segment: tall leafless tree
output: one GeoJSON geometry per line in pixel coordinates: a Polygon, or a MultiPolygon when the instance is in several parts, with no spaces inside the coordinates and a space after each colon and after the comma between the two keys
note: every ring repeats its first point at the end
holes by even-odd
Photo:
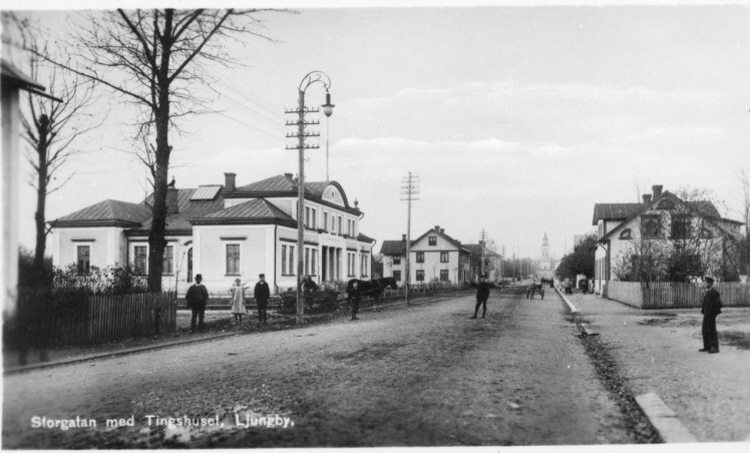
{"type": "Polygon", "coordinates": [[[742,258],[744,266],[744,271],[746,276],[750,276],[750,179],[745,169],[741,169],[739,175],[743,191],[742,196],[741,214],[743,218],[745,234],[743,240],[743,254],[742,258]]]}
{"type": "Polygon", "coordinates": [[[196,85],[207,84],[210,80],[202,66],[208,64],[228,65],[237,60],[226,53],[225,41],[247,35],[270,39],[258,31],[263,29],[260,14],[272,9],[203,9],[185,10],[163,9],[99,12],[91,18],[90,25],[76,38],[78,51],[74,51],[73,58],[78,64],[56,62],[74,72],[104,85],[139,108],[134,141],[142,152],[141,159],[151,170],[153,190],[152,220],[149,241],[148,287],[150,292],[160,292],[161,288],[167,212],[166,200],[171,151],[170,132],[177,127],[177,120],[181,117],[203,111],[194,93],[196,85]]]}

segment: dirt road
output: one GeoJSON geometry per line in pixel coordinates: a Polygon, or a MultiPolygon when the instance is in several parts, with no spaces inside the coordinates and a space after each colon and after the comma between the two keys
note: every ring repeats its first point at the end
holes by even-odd
{"type": "Polygon", "coordinates": [[[409,307],[362,313],[360,322],[343,321],[301,329],[244,336],[10,376],[4,380],[3,448],[95,448],[353,446],[556,445],[634,442],[620,414],[600,384],[577,336],[578,330],[566,320],[563,304],[557,297],[527,301],[520,292],[492,292],[486,320],[469,320],[474,300],[472,295],[409,307]],[[94,419],[97,427],[73,427],[63,431],[63,420],[94,419]],[[148,415],[174,419],[171,426],[155,426],[160,419],[148,415]],[[123,427],[106,426],[106,419],[122,419],[123,427]],[[188,421],[207,425],[182,427],[188,421]]]}

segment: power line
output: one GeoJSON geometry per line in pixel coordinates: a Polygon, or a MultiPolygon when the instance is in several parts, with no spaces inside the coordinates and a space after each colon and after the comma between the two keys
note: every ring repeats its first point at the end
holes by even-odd
{"type": "Polygon", "coordinates": [[[412,201],[418,200],[419,190],[419,176],[409,172],[407,176],[402,178],[401,193],[402,196],[401,201],[407,201],[408,207],[406,245],[406,266],[405,270],[406,275],[404,288],[405,290],[405,300],[407,304],[409,303],[408,296],[408,289],[410,282],[410,253],[411,249],[410,245],[411,217],[411,207],[412,201]]]}

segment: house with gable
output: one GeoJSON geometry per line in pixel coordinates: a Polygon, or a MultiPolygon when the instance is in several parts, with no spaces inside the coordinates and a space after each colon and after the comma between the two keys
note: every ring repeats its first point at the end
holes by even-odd
{"type": "MultiPolygon", "coordinates": [[[[471,277],[470,251],[458,241],[446,234],[443,228],[436,226],[410,242],[410,271],[412,284],[424,284],[436,281],[447,283],[458,284],[469,282],[471,277]]],[[[406,280],[406,235],[403,235],[401,240],[387,240],[383,242],[380,252],[383,257],[383,277],[394,277],[399,285],[403,285],[406,280]]]]}
{"type": "Polygon", "coordinates": [[[700,277],[706,274],[724,277],[732,266],[732,251],[741,234],[740,230],[741,222],[721,217],[715,206],[709,201],[686,201],[667,191],[660,185],[653,185],[651,194],[644,194],[641,203],[595,203],[592,225],[597,226],[597,248],[595,254],[595,291],[605,296],[607,282],[613,280],[630,280],[668,278],[670,265],[673,275],[676,271],[686,275],[700,277]],[[680,269],[674,269],[675,257],[679,257],[680,269]]]}
{"type": "MultiPolygon", "coordinates": [[[[225,173],[224,185],[206,185],[195,188],[168,187],[166,238],[168,243],[164,257],[163,286],[164,290],[176,288],[179,294],[184,294],[196,274],[201,273],[210,292],[226,291],[236,278],[254,283],[260,273],[264,273],[269,284],[277,293],[297,286],[297,182],[289,172],[237,187],[235,173],[225,173]]],[[[79,272],[88,272],[90,266],[131,265],[137,274],[148,274],[148,236],[151,224],[151,195],[141,203],[106,200],[50,222],[52,228],[53,264],[60,267],[74,262],[79,272]]],[[[374,240],[359,231],[359,222],[363,215],[356,201],[351,204],[342,186],[334,181],[305,183],[304,245],[303,256],[304,272],[318,282],[347,280],[353,278],[369,279],[374,240]]]]}

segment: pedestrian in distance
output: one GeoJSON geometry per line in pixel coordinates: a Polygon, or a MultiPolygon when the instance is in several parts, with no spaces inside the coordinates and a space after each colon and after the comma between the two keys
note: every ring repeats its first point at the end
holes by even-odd
{"type": "Polygon", "coordinates": [[[198,273],[195,277],[195,282],[188,290],[186,295],[187,305],[192,310],[191,327],[191,333],[196,331],[196,321],[198,321],[198,329],[203,330],[203,325],[206,306],[209,298],[207,288],[202,283],[202,275],[198,273]]]}
{"type": "Polygon", "coordinates": [[[478,289],[476,295],[476,299],[475,314],[469,319],[477,319],[477,315],[481,304],[483,307],[482,319],[484,319],[486,313],[487,305],[487,301],[490,293],[490,289],[487,283],[485,278],[481,278],[479,284],[478,289]]]}
{"type": "Polygon", "coordinates": [[[710,277],[705,277],[706,288],[703,300],[703,304],[701,312],[704,315],[702,327],[703,348],[698,351],[712,353],[719,353],[718,335],[716,327],[716,318],[721,312],[721,301],[719,292],[713,286],[714,280],[710,277]]]}
{"type": "Polygon", "coordinates": [[[361,301],[361,291],[359,287],[359,282],[355,280],[352,284],[350,292],[348,294],[352,317],[351,320],[358,320],[357,314],[359,309],[359,305],[361,301]]]}
{"type": "Polygon", "coordinates": [[[254,297],[257,305],[259,325],[267,324],[267,311],[268,301],[270,297],[270,290],[269,286],[265,280],[265,274],[259,274],[259,280],[256,284],[254,290],[254,297]]]}
{"type": "Polygon", "coordinates": [[[241,323],[242,318],[247,312],[245,305],[245,288],[248,286],[242,284],[240,279],[238,277],[231,288],[231,312],[238,323],[241,323]]]}

